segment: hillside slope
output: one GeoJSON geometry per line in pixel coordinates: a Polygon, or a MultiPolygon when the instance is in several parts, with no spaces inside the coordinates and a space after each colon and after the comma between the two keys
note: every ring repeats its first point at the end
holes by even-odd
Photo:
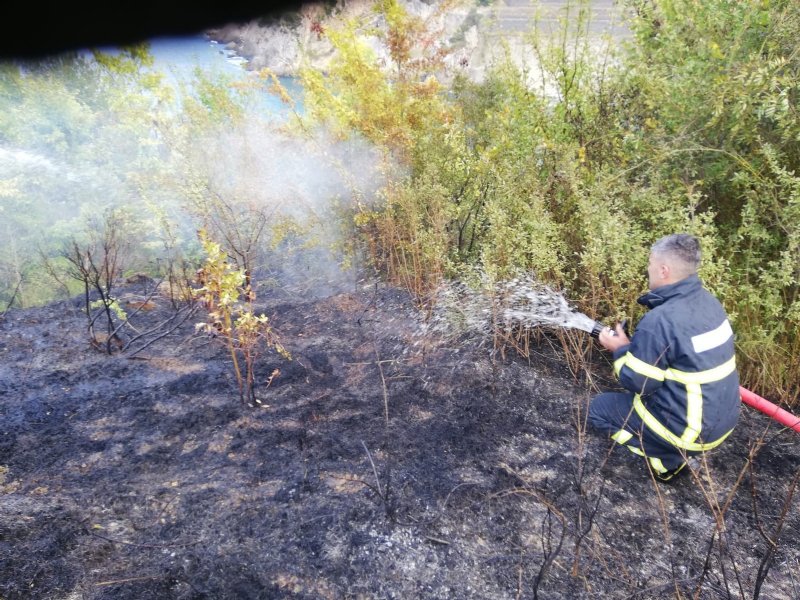
{"type": "MultiPolygon", "coordinates": [[[[708,457],[705,495],[689,475],[668,486],[655,486],[640,459],[593,434],[580,434],[589,392],[570,378],[546,339],[530,360],[492,358],[485,345],[423,336],[420,318],[403,293],[378,287],[316,300],[277,296],[264,306],[294,360],[264,356],[258,369],[262,383],[279,368],[270,386],[260,388],[258,408],[240,405],[225,350],[213,340],[194,334],[193,319],[137,354],[105,355],[86,343],[85,319],[70,301],[4,315],[0,327],[0,598],[14,599],[327,598],[521,598],[661,598],[700,588],[700,597],[752,597],[763,557],[770,558],[761,597],[774,599],[799,597],[800,517],[796,497],[785,506],[791,483],[800,469],[800,436],[772,426],[726,510],[724,544],[720,545],[711,503],[725,504],[755,442],[771,424],[764,415],[744,409],[741,423],[726,443],[708,457]],[[761,532],[772,536],[782,526],[775,556],[761,532]]],[[[155,326],[173,313],[162,298],[155,309],[131,318],[139,332],[155,326]]],[[[145,292],[129,285],[128,295],[145,292]]]]}

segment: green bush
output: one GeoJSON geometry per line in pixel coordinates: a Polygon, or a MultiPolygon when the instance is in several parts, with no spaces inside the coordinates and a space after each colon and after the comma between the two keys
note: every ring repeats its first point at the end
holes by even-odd
{"type": "Polygon", "coordinates": [[[531,73],[506,62],[495,66],[480,85],[455,77],[452,84],[439,90],[429,82],[442,80],[441,52],[423,43],[429,34],[390,1],[380,5],[393,15],[387,46],[429,50],[414,61],[393,51],[394,63],[381,68],[360,50],[356,38],[338,37],[339,61],[327,77],[317,74],[307,89],[314,116],[367,136],[401,161],[405,168],[386,187],[385,204],[356,219],[380,269],[421,296],[442,277],[453,277],[475,267],[499,280],[521,271],[534,272],[541,281],[568,291],[584,311],[595,317],[640,317],[643,309],[634,301],[645,290],[648,247],[661,235],[684,230],[701,238],[705,259],[700,276],[720,296],[735,323],[743,384],[764,394],[794,402],[800,395],[800,322],[800,216],[798,212],[800,125],[797,115],[800,58],[796,51],[796,31],[800,30],[800,5],[794,2],[657,0],[631,3],[633,38],[622,49],[600,55],[588,45],[586,2],[573,3],[569,14],[578,18],[549,41],[532,31],[531,51],[548,86],[529,85],[531,73]]]}

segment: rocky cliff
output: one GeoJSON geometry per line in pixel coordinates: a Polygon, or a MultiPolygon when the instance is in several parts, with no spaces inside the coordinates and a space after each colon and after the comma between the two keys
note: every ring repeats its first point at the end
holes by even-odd
{"type": "MultiPolygon", "coordinates": [[[[518,65],[528,67],[530,72],[538,72],[526,35],[535,29],[546,38],[566,27],[572,31],[578,19],[578,7],[566,0],[539,2],[528,0],[463,0],[454,5],[437,0],[398,0],[408,12],[425,20],[430,30],[439,32],[438,44],[449,51],[446,59],[451,73],[462,72],[478,82],[494,61],[507,56],[518,65]]],[[[298,12],[284,13],[280,18],[226,26],[209,31],[208,35],[248,61],[248,68],[256,70],[267,67],[279,75],[292,76],[305,63],[324,71],[333,55],[333,48],[325,34],[327,30],[341,28],[349,19],[358,18],[366,26],[379,29],[385,26],[385,19],[374,10],[374,0],[336,0],[335,3],[305,3],[298,12]]],[[[614,0],[591,0],[588,4],[586,25],[593,51],[599,53],[610,43],[629,35],[619,9],[614,0]]],[[[388,58],[386,49],[376,37],[365,36],[365,40],[371,44],[379,60],[388,58]]]]}
{"type": "MultiPolygon", "coordinates": [[[[320,3],[305,4],[298,12],[286,13],[277,19],[252,21],[244,24],[233,24],[208,31],[208,35],[248,61],[248,68],[256,70],[267,67],[279,75],[294,75],[305,62],[324,71],[333,55],[333,48],[325,34],[325,30],[342,28],[349,19],[359,19],[366,27],[385,28],[385,19],[374,11],[374,0],[361,0],[349,1],[337,0],[335,5],[320,3]]],[[[400,0],[409,13],[424,19],[432,31],[439,31],[440,45],[452,51],[449,59],[455,65],[466,66],[478,46],[478,28],[482,18],[491,9],[477,5],[472,1],[461,2],[454,8],[443,10],[441,0],[400,0]]],[[[386,48],[381,45],[377,37],[366,36],[365,40],[371,45],[379,58],[388,58],[386,48]]]]}

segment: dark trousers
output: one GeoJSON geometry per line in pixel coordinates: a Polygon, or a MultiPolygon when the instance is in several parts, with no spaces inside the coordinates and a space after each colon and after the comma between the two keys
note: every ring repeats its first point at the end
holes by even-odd
{"type": "Polygon", "coordinates": [[[596,429],[607,434],[613,439],[635,453],[646,457],[652,468],[658,472],[675,469],[684,463],[687,455],[696,454],[674,447],[649,430],[643,423],[633,408],[633,393],[625,392],[607,392],[599,395],[592,400],[589,407],[588,421],[596,429]]]}

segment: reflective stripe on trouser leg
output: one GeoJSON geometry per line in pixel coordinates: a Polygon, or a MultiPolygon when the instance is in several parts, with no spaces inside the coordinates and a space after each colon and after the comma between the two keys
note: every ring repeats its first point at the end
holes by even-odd
{"type": "Polygon", "coordinates": [[[621,430],[612,436],[611,436],[614,441],[622,445],[632,452],[647,459],[652,469],[657,473],[661,474],[668,471],[660,458],[652,457],[648,456],[646,452],[642,449],[625,443],[634,436],[629,431],[621,430]]]}
{"type": "Polygon", "coordinates": [[[657,473],[664,473],[668,470],[662,463],[661,459],[652,457],[648,457],[648,460],[653,470],[657,473]]]}
{"type": "Polygon", "coordinates": [[[617,432],[611,436],[612,440],[619,444],[624,445],[633,437],[633,434],[626,430],[622,429],[617,432]]]}
{"type": "MultiPolygon", "coordinates": [[[[713,442],[707,443],[688,442],[671,431],[665,426],[652,414],[646,408],[639,394],[635,394],[633,404],[635,411],[642,420],[649,430],[676,448],[676,451],[684,450],[694,452],[703,452],[715,448],[721,444],[733,430],[729,431],[713,442]]],[[[683,432],[687,439],[691,439],[692,436],[697,437],[693,428],[688,428],[683,432]]],[[[702,411],[701,409],[693,414],[702,418],[702,411]]],[[[703,399],[697,398],[699,402],[703,399]]]]}
{"type": "Polygon", "coordinates": [[[647,459],[652,469],[657,473],[661,474],[667,472],[668,470],[663,464],[662,460],[654,457],[649,457],[642,449],[629,445],[624,446],[632,452],[647,459]]]}

